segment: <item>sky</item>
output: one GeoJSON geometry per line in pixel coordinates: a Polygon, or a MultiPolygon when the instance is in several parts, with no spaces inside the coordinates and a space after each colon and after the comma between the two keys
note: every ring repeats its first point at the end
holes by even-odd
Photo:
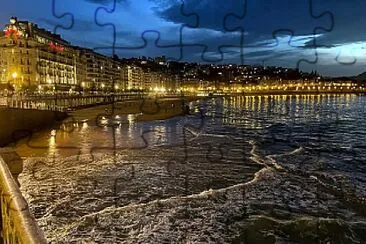
{"type": "Polygon", "coordinates": [[[364,28],[366,21],[365,9],[366,1],[362,0],[223,0],[38,0],[34,1],[18,0],[2,0],[0,11],[0,25],[5,27],[11,16],[17,16],[19,20],[28,20],[59,34],[74,45],[91,48],[106,55],[116,54],[120,57],[132,57],[143,56],[152,57],[164,55],[170,60],[217,64],[218,63],[255,64],[298,68],[305,71],[316,70],[324,76],[345,76],[356,75],[366,71],[366,32],[364,28]]]}

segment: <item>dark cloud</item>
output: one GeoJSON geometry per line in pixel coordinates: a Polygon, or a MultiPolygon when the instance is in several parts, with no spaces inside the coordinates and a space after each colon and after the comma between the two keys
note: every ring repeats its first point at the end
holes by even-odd
{"type": "MultiPolygon", "coordinates": [[[[86,0],[82,1],[64,0],[59,2],[57,13],[72,12],[75,22],[71,29],[61,28],[57,30],[64,38],[82,46],[95,47],[102,46],[111,47],[113,39],[111,26],[99,26],[95,23],[94,16],[95,10],[100,6],[110,8],[117,2],[116,15],[108,19],[109,13],[100,10],[98,19],[100,23],[116,23],[116,38],[117,51],[120,56],[152,56],[157,55],[161,52],[168,56],[176,56],[176,49],[163,48],[156,45],[157,34],[149,34],[146,38],[146,47],[141,35],[144,27],[159,32],[163,38],[157,43],[163,45],[178,44],[180,36],[185,43],[198,45],[183,48],[184,61],[205,62],[202,58],[219,57],[223,53],[223,62],[240,63],[240,33],[244,38],[244,62],[255,62],[261,60],[270,60],[274,65],[276,61],[286,66],[286,62],[291,66],[306,54],[307,60],[314,56],[315,47],[311,35],[322,33],[315,39],[317,47],[321,47],[319,54],[319,61],[316,65],[328,73],[338,64],[335,60],[339,48],[346,44],[365,42],[366,36],[364,29],[366,22],[366,16],[363,12],[366,8],[366,1],[362,0],[256,0],[147,0],[143,1],[119,0],[86,0]],[[286,39],[280,44],[276,42],[279,35],[288,36],[293,41],[294,47],[287,45],[286,39]],[[154,22],[144,23],[157,18],[161,18],[154,22]],[[331,60],[333,65],[322,65],[321,62],[328,64],[331,60]],[[141,10],[141,14],[137,18],[135,13],[141,10]],[[184,27],[181,36],[178,29],[184,27]],[[127,5],[132,8],[119,8],[127,5]],[[152,2],[154,7],[151,11],[152,2]]],[[[43,0],[40,8],[33,6],[31,2],[27,4],[7,4],[0,10],[2,23],[7,23],[9,17],[13,15],[34,21],[42,27],[53,30],[56,25],[69,26],[70,18],[57,18],[51,14],[51,0],[43,0]]],[[[360,53],[356,65],[344,67],[350,70],[361,69],[360,53]]],[[[334,73],[339,71],[344,69],[334,68],[334,73]]],[[[351,44],[345,53],[350,53],[351,44]]]]}
{"type": "MultiPolygon", "coordinates": [[[[327,67],[326,73],[329,73],[331,69],[329,65],[323,65],[322,62],[328,63],[332,62],[335,67],[338,63],[334,61],[337,55],[337,49],[343,45],[365,42],[366,36],[364,29],[366,22],[366,16],[363,12],[366,8],[366,1],[362,0],[349,1],[345,0],[300,0],[296,1],[286,0],[241,0],[217,1],[203,0],[199,1],[191,0],[180,1],[176,0],[150,0],[156,3],[155,13],[165,21],[183,26],[184,30],[189,29],[198,30],[195,32],[183,31],[183,40],[189,40],[193,43],[202,44],[208,47],[223,45],[238,45],[238,39],[232,36],[227,35],[227,31],[241,31],[247,33],[244,37],[244,46],[255,46],[265,48],[262,50],[246,53],[244,59],[268,58],[274,62],[282,58],[282,62],[292,64],[304,56],[308,59],[313,60],[315,50],[321,47],[324,52],[319,54],[318,67],[327,67]],[[274,35],[279,29],[296,39],[296,46],[289,52],[285,52],[275,43],[276,39],[274,35]],[[222,36],[208,34],[207,29],[216,32],[221,32],[222,36]],[[328,50],[326,56],[324,50],[328,50]],[[267,48],[272,45],[272,49],[267,48]]],[[[350,70],[357,67],[347,66],[350,70]]]]}
{"type": "Polygon", "coordinates": [[[243,7],[240,3],[240,1],[217,1],[213,2],[209,0],[202,0],[198,2],[193,0],[186,1],[185,0],[183,6],[181,1],[167,0],[155,0],[159,7],[155,9],[158,14],[164,19],[171,22],[178,24],[184,24],[188,26],[198,26],[198,28],[203,28],[221,31],[225,30],[224,23],[224,18],[226,14],[233,13],[239,13],[243,7]],[[198,16],[193,16],[192,14],[196,14],[198,16]]]}
{"type": "MultiPolygon", "coordinates": [[[[366,8],[366,1],[359,0],[349,1],[342,0],[338,1],[334,0],[326,0],[322,1],[318,1],[314,6],[314,10],[315,9],[319,12],[323,10],[328,10],[333,14],[334,18],[334,27],[331,32],[328,32],[320,37],[316,38],[316,44],[322,47],[327,48],[331,48],[336,46],[358,42],[362,42],[366,40],[366,32],[364,31],[364,27],[366,23],[366,16],[364,12],[366,8]]],[[[312,42],[306,43],[306,47],[312,48],[312,42]]]]}
{"type": "Polygon", "coordinates": [[[313,34],[314,30],[317,26],[322,26],[325,28],[331,28],[331,15],[324,16],[318,19],[313,18],[310,13],[310,9],[309,0],[296,1],[282,0],[274,1],[264,0],[248,1],[246,6],[246,0],[217,1],[203,0],[198,2],[194,0],[188,0],[184,1],[184,6],[182,7],[181,1],[155,0],[159,6],[156,10],[157,14],[167,21],[191,27],[195,27],[203,29],[209,29],[223,32],[237,30],[239,28],[247,33],[246,42],[249,44],[271,38],[273,32],[280,29],[286,29],[292,31],[296,36],[313,34]],[[243,18],[237,18],[234,16],[243,16],[243,18]],[[192,14],[197,14],[196,18],[192,14]]]}
{"type": "MultiPolygon", "coordinates": [[[[272,38],[272,33],[280,29],[285,29],[293,32],[295,36],[308,35],[316,33],[323,33],[323,36],[317,38],[317,44],[328,48],[343,44],[366,40],[366,32],[362,29],[366,22],[366,16],[363,11],[366,9],[366,1],[360,0],[349,1],[343,0],[335,0],[313,1],[307,0],[295,1],[283,0],[275,1],[265,0],[247,1],[247,6],[245,0],[218,1],[202,0],[198,2],[195,0],[185,0],[183,8],[181,1],[171,0],[153,0],[157,5],[155,12],[166,21],[190,27],[196,27],[202,29],[209,29],[217,31],[221,31],[234,30],[237,26],[248,33],[245,40],[248,45],[272,38]],[[244,16],[242,19],[234,17],[240,15],[244,16]],[[189,14],[197,14],[197,18],[189,14]],[[310,4],[312,1],[313,4],[312,9],[310,4]]],[[[313,48],[313,44],[310,40],[304,47],[313,48]]]]}

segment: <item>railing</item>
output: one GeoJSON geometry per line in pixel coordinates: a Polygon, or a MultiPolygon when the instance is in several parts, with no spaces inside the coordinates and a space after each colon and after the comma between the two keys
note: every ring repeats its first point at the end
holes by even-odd
{"type": "Polygon", "coordinates": [[[109,95],[105,94],[95,95],[55,95],[23,96],[19,96],[15,95],[6,97],[0,100],[0,105],[4,106],[4,105],[10,108],[35,109],[40,110],[65,111],[69,108],[75,108],[96,105],[107,104],[113,102],[127,101],[133,99],[139,99],[143,97],[143,93],[128,93],[124,94],[119,94],[109,95]]]}
{"type": "Polygon", "coordinates": [[[1,243],[7,243],[42,244],[46,244],[47,242],[42,231],[38,226],[34,218],[29,211],[28,205],[21,193],[16,178],[22,169],[22,162],[19,156],[14,151],[7,149],[0,149],[0,185],[1,223],[1,243]]]}

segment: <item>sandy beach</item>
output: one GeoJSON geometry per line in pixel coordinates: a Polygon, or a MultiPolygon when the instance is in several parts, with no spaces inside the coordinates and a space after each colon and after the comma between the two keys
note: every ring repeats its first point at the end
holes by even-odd
{"type": "Polygon", "coordinates": [[[140,121],[145,121],[162,120],[185,114],[185,106],[189,104],[189,102],[201,99],[203,99],[198,97],[189,97],[161,98],[157,98],[150,97],[143,99],[126,101],[113,104],[103,105],[74,111],[68,114],[76,121],[91,120],[95,120],[96,116],[113,117],[118,115],[122,117],[129,115],[134,115],[135,120],[140,121]]]}

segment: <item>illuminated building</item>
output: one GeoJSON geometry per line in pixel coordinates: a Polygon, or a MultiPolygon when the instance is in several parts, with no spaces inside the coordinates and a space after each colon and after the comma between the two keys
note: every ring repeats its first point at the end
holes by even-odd
{"type": "Polygon", "coordinates": [[[17,90],[26,89],[30,89],[53,90],[53,89],[69,91],[77,86],[77,67],[78,57],[77,53],[68,42],[64,40],[59,36],[39,27],[35,24],[25,21],[18,21],[16,17],[12,17],[9,24],[7,24],[0,39],[0,57],[1,83],[10,84],[17,90]]]}
{"type": "Polygon", "coordinates": [[[121,64],[116,60],[95,52],[93,50],[84,48],[75,48],[78,50],[80,62],[80,66],[78,74],[80,79],[84,82],[84,89],[88,90],[97,91],[110,91],[117,88],[122,90],[125,86],[123,79],[123,73],[121,64]],[[84,70],[81,69],[84,67],[84,70]]]}
{"type": "Polygon", "coordinates": [[[140,87],[142,90],[143,75],[143,71],[141,67],[135,66],[126,66],[122,67],[123,71],[122,72],[123,76],[123,80],[126,85],[128,90],[140,90],[140,87]]]}
{"type": "Polygon", "coordinates": [[[3,33],[0,37],[0,82],[6,88],[10,86],[17,90],[23,90],[47,92],[48,91],[66,92],[82,90],[103,91],[109,91],[113,89],[119,89],[124,87],[122,73],[122,68],[120,62],[89,49],[73,46],[58,35],[44,29],[40,28],[35,24],[25,21],[19,21],[14,16],[6,26],[3,33]]]}

